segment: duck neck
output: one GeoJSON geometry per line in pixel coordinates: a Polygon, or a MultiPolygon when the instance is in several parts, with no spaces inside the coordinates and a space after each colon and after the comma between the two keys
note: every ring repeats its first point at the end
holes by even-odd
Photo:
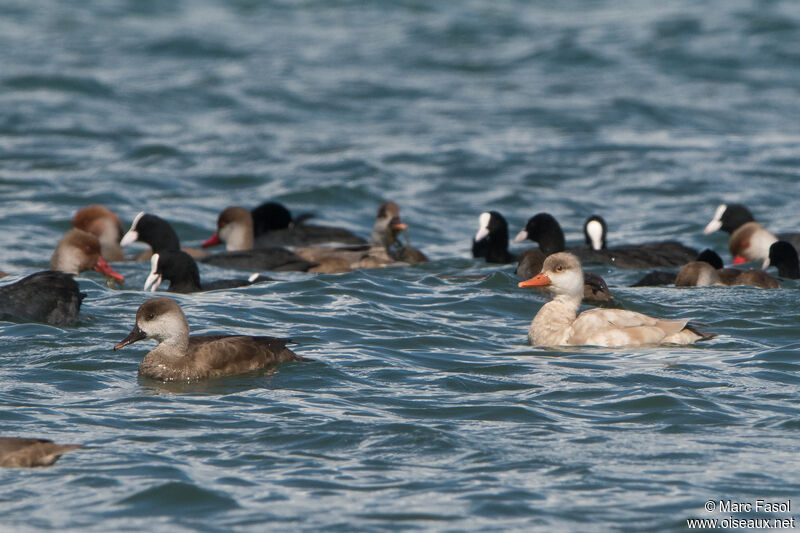
{"type": "Polygon", "coordinates": [[[508,246],[509,239],[507,227],[501,227],[496,230],[493,235],[491,232],[486,238],[487,242],[487,249],[484,257],[490,262],[501,262],[505,261],[509,254],[508,250],[509,244],[508,246]]]}
{"type": "Polygon", "coordinates": [[[189,347],[189,335],[188,326],[184,330],[175,332],[169,337],[163,339],[155,349],[150,353],[154,355],[166,359],[173,360],[178,359],[187,355],[189,347]]]}
{"type": "Polygon", "coordinates": [[[58,246],[51,257],[50,268],[52,270],[60,271],[69,274],[78,275],[81,270],[81,262],[77,255],[78,254],[71,253],[62,246],[58,246]]]}
{"type": "Polygon", "coordinates": [[[164,329],[158,334],[152,337],[159,341],[159,345],[152,351],[163,357],[172,359],[182,357],[188,353],[189,345],[189,327],[184,317],[184,320],[175,319],[170,321],[164,329]]]}
{"type": "Polygon", "coordinates": [[[120,261],[124,259],[123,250],[119,243],[121,238],[119,225],[116,221],[110,218],[100,218],[91,228],[91,232],[96,234],[101,246],[101,254],[106,261],[120,261]]]}
{"type": "Polygon", "coordinates": [[[488,262],[502,262],[506,261],[509,255],[508,246],[508,240],[506,239],[504,243],[502,240],[497,240],[489,243],[489,247],[486,253],[485,257],[488,262]]]}
{"type": "Polygon", "coordinates": [[[548,304],[558,304],[562,309],[569,310],[572,314],[573,318],[575,317],[579,308],[582,298],[580,295],[560,295],[553,298],[553,300],[548,304]]]}
{"type": "Polygon", "coordinates": [[[371,246],[389,248],[396,240],[392,229],[387,226],[382,220],[378,220],[374,226],[371,234],[370,243],[371,246]]]}
{"type": "Polygon", "coordinates": [[[798,262],[797,258],[786,258],[775,264],[778,269],[778,272],[780,277],[792,279],[796,279],[800,278],[800,266],[798,262]]]}
{"type": "Polygon", "coordinates": [[[226,251],[244,251],[253,249],[254,238],[252,225],[237,223],[235,224],[228,224],[223,230],[226,247],[226,251]]]}
{"type": "Polygon", "coordinates": [[[535,316],[531,324],[528,334],[531,344],[541,346],[566,345],[572,331],[571,327],[576,317],[581,299],[571,296],[562,295],[545,304],[535,316]]]}
{"type": "Polygon", "coordinates": [[[559,228],[554,228],[552,231],[541,234],[538,238],[539,247],[546,256],[563,251],[566,249],[563,231],[559,228]]]}

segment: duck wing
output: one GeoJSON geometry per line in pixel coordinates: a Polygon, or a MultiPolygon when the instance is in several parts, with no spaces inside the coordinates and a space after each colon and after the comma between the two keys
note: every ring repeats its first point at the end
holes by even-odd
{"type": "Polygon", "coordinates": [[[224,375],[230,375],[267,367],[284,361],[301,361],[306,359],[299,357],[285,346],[292,340],[286,338],[242,336],[191,336],[189,344],[189,353],[201,377],[210,377],[224,375]]]}
{"type": "Polygon", "coordinates": [[[659,319],[632,311],[616,309],[593,309],[581,313],[572,324],[573,331],[568,343],[576,345],[621,346],[632,346],[644,344],[657,344],[666,341],[670,342],[685,329],[689,320],[671,320],[659,319]]]}

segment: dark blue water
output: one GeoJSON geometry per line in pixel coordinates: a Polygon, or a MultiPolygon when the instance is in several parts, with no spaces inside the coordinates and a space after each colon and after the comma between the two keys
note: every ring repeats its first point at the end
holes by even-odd
{"type": "MultiPolygon", "coordinates": [[[[398,201],[412,241],[434,260],[427,265],[334,275],[282,274],[279,284],[179,297],[194,332],[288,335],[313,363],[283,365],[272,372],[186,385],[161,385],[137,380],[137,364],[153,343],[111,350],[131,329],[149,264],[116,264],[127,280],[122,290],[109,290],[95,273],[79,280],[87,296],[76,328],[0,322],[0,433],[85,443],[49,469],[1,471],[0,524],[7,530],[308,531],[440,530],[686,531],[688,517],[792,517],[788,514],[705,512],[706,500],[786,501],[799,507],[800,366],[797,283],[786,281],[783,288],[625,289],[643,273],[591,267],[606,278],[623,307],[660,316],[696,318],[720,336],[698,347],[545,350],[528,346],[525,331],[544,299],[518,287],[512,270],[468,258],[480,211],[503,211],[515,232],[537,211],[556,215],[572,243],[580,242],[582,221],[594,212],[607,218],[612,244],[670,238],[698,248],[713,247],[728,260],[726,234],[701,235],[719,202],[744,202],[773,232],[800,230],[800,4],[788,1],[716,1],[621,5],[615,2],[356,2],[154,1],[74,2],[6,0],[0,8],[0,270],[20,275],[46,268],[53,248],[78,208],[94,203],[107,204],[127,223],[143,209],[171,220],[185,245],[197,245],[212,233],[220,209],[272,199],[367,236],[379,203],[398,201]],[[444,278],[487,273],[485,280],[444,278]]],[[[204,279],[236,273],[203,266],[204,279]]]]}

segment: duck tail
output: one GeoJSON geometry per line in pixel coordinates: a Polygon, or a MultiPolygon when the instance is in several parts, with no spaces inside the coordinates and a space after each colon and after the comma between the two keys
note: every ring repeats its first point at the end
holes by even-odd
{"type": "Polygon", "coordinates": [[[706,325],[694,322],[690,322],[686,324],[684,329],[688,330],[700,337],[699,341],[704,341],[712,339],[718,334],[705,331],[701,329],[707,327],[706,325]]]}

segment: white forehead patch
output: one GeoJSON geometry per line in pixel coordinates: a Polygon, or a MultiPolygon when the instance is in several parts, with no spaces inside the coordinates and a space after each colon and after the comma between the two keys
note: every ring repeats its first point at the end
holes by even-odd
{"type": "Polygon", "coordinates": [[[591,242],[591,246],[593,250],[600,250],[602,247],[603,233],[604,233],[602,224],[596,220],[590,220],[586,225],[586,232],[589,237],[591,242]]]}
{"type": "Polygon", "coordinates": [[[479,241],[487,236],[489,232],[488,226],[492,215],[488,212],[483,212],[479,217],[479,227],[474,239],[475,241],[479,241]]]}
{"type": "Polygon", "coordinates": [[[719,230],[722,226],[721,218],[727,209],[727,204],[720,204],[716,210],[714,216],[704,229],[703,234],[709,234],[719,230]]]}
{"type": "Polygon", "coordinates": [[[727,209],[727,205],[725,204],[720,204],[715,212],[713,219],[713,220],[717,221],[720,220],[724,213],[727,209]]]}
{"type": "Polygon", "coordinates": [[[125,246],[129,245],[138,240],[138,232],[136,229],[138,223],[141,217],[146,213],[142,211],[136,215],[128,232],[124,235],[120,241],[120,246],[125,246]]]}
{"type": "Polygon", "coordinates": [[[146,212],[142,211],[137,214],[132,223],[131,228],[131,229],[135,229],[137,226],[139,221],[145,213],[146,212]]]}

